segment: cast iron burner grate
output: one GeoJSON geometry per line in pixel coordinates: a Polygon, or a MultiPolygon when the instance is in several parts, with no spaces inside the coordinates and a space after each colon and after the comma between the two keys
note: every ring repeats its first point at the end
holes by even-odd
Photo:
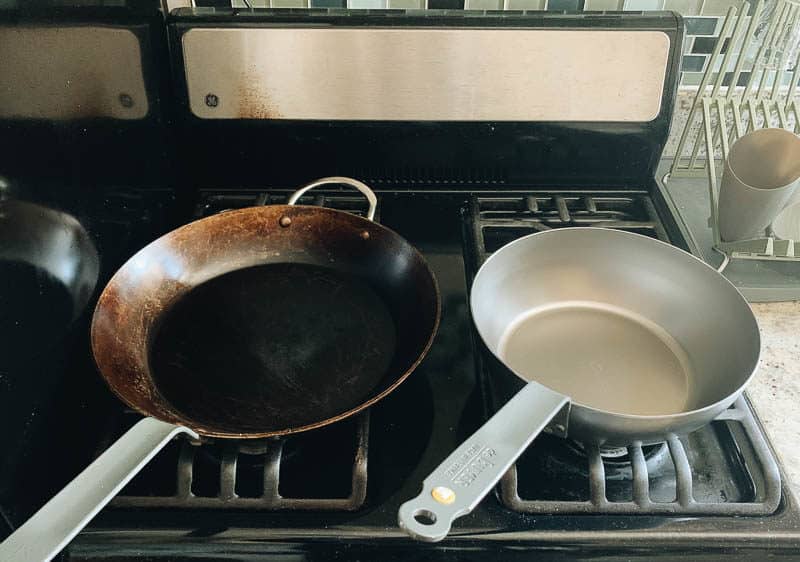
{"type": "MultiPolygon", "coordinates": [[[[279,204],[285,204],[291,192],[281,194],[252,191],[235,191],[223,192],[215,191],[213,192],[201,192],[198,203],[195,209],[195,218],[201,218],[225,211],[252,206],[279,204]]],[[[368,210],[368,203],[365,197],[351,189],[345,192],[338,192],[322,189],[315,189],[313,193],[306,194],[299,199],[298,204],[304,205],[321,206],[348,212],[365,218],[368,210]]],[[[375,221],[380,223],[380,203],[375,214],[375,221]]]]}
{"type": "MultiPolygon", "coordinates": [[[[499,501],[514,511],[536,514],[565,514],[766,515],[777,511],[781,497],[781,480],[776,460],[746,398],[742,398],[711,423],[687,436],[670,438],[666,444],[655,446],[632,445],[610,457],[596,447],[583,449],[566,440],[547,434],[539,436],[501,480],[498,489],[499,501]]],[[[470,281],[486,258],[502,246],[522,236],[551,228],[578,226],[598,226],[632,231],[670,242],[647,192],[581,192],[539,193],[473,197],[464,213],[466,265],[470,281]]],[[[508,375],[475,337],[478,352],[476,358],[488,411],[497,410],[492,398],[498,394],[491,382],[508,375]]]]}
{"type": "Polygon", "coordinates": [[[573,193],[482,196],[472,198],[470,213],[475,216],[473,235],[475,248],[480,254],[481,262],[490,254],[514,239],[535,232],[568,226],[610,227],[642,234],[669,242],[667,234],[657,216],[656,210],[649,196],[643,193],[573,193]]]}
{"type": "MultiPolygon", "coordinates": [[[[311,432],[254,442],[247,441],[211,440],[199,442],[184,438],[175,439],[128,484],[109,505],[120,508],[197,508],[201,509],[355,511],[364,505],[367,488],[367,465],[369,426],[369,411],[311,432]]],[[[140,418],[135,412],[128,411],[109,433],[109,438],[101,444],[98,454],[108,446],[115,437],[140,418]]]]}
{"type": "MultiPolygon", "coordinates": [[[[369,425],[369,410],[359,415],[313,431],[260,441],[205,440],[197,443],[185,438],[174,439],[111,503],[112,508],[197,508],[212,509],[354,511],[364,506],[367,492],[367,468],[369,425]]],[[[194,216],[200,218],[228,210],[258,205],[285,203],[287,196],[248,191],[202,192],[194,216]]],[[[325,206],[366,216],[367,201],[359,195],[322,192],[302,197],[299,204],[325,206]]],[[[108,432],[108,437],[101,445],[98,454],[139,418],[137,414],[127,411],[108,432]]]]}

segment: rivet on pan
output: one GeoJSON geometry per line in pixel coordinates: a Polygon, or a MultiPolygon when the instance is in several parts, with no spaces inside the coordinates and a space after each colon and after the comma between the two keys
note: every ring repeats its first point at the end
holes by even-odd
{"type": "Polygon", "coordinates": [[[364,240],[368,240],[370,237],[370,235],[368,231],[362,231],[360,235],[360,237],[364,240]]]}
{"type": "Polygon", "coordinates": [[[451,489],[447,487],[443,486],[438,486],[432,489],[431,496],[438,502],[442,504],[447,505],[452,504],[455,500],[456,496],[455,492],[451,489]]]}
{"type": "Polygon", "coordinates": [[[279,219],[279,223],[281,227],[286,227],[290,226],[292,222],[291,218],[287,216],[284,216],[279,219]]]}

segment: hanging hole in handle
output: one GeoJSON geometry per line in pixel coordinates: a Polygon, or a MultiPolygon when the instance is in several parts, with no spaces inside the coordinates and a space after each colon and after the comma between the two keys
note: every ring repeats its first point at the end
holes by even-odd
{"type": "Polygon", "coordinates": [[[419,509],[414,512],[413,516],[416,521],[421,524],[428,526],[436,524],[437,519],[436,515],[432,511],[425,509],[419,509]]]}

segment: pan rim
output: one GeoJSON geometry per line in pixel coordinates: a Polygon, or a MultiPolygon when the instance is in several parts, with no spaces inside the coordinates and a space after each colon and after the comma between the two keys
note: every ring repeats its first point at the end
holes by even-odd
{"type": "MultiPolygon", "coordinates": [[[[514,240],[497,250],[484,261],[474,278],[470,287],[470,311],[473,317],[473,324],[485,345],[486,339],[482,330],[474,320],[474,293],[472,289],[480,277],[487,269],[488,264],[505,249],[524,242],[533,237],[553,236],[554,234],[572,231],[585,231],[609,233],[614,236],[642,239],[665,248],[670,252],[692,258],[728,285],[735,293],[749,312],[749,317],[752,321],[757,339],[758,349],[752,371],[736,389],[724,397],[703,407],[670,414],[643,415],[606,410],[581,403],[541,382],[534,379],[532,381],[552,391],[567,397],[572,407],[577,407],[591,413],[634,421],[678,421],[712,411],[727,407],[739,397],[759,370],[763,348],[760,328],[750,305],[735,285],[726,277],[700,258],[669,243],[636,233],[618,229],[599,227],[568,227],[532,233],[514,240]]],[[[521,380],[527,383],[531,382],[521,376],[514,370],[507,366],[505,361],[487,344],[487,349],[500,361],[503,366],[521,380]]]]}
{"type": "MultiPolygon", "coordinates": [[[[411,375],[427,356],[437,335],[441,319],[441,294],[438,281],[430,265],[416,246],[395,231],[378,222],[341,210],[311,205],[272,204],[272,205],[250,206],[219,213],[191,221],[167,232],[139,249],[118,268],[104,286],[93,311],[90,326],[90,340],[93,360],[98,373],[106,385],[120,401],[141,415],[190,429],[203,437],[229,439],[252,440],[289,435],[312,430],[343,420],[371,407],[391,393],[411,375]],[[328,213],[340,220],[353,220],[357,223],[381,230],[400,241],[409,248],[417,261],[423,265],[432,284],[435,302],[433,323],[427,339],[418,356],[400,376],[380,393],[372,395],[369,399],[346,411],[313,423],[300,426],[260,432],[237,432],[211,431],[172,419],[160,412],[147,411],[131,403],[111,384],[98,363],[95,351],[97,344],[97,312],[103,302],[109,298],[108,288],[112,286],[122,271],[127,269],[129,264],[152,246],[179,232],[196,228],[198,224],[232,218],[243,215],[263,213],[266,208],[271,212],[291,211],[328,213]]],[[[153,390],[171,411],[172,405],[160,393],[153,383],[153,390]]],[[[175,415],[177,419],[183,416],[175,415]]]]}

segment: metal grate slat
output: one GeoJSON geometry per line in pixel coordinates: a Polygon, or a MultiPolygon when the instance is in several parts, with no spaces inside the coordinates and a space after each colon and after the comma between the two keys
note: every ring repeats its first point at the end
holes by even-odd
{"type": "Polygon", "coordinates": [[[691,468],[689,462],[682,444],[676,436],[672,435],[667,441],[669,449],[676,471],[676,491],[677,501],[681,506],[685,508],[691,505],[694,501],[692,494],[692,477],[691,468]]]}
{"type": "Polygon", "coordinates": [[[588,452],[590,492],[591,503],[598,506],[604,506],[607,502],[605,469],[599,449],[593,446],[588,452]]]}
{"type": "Polygon", "coordinates": [[[220,466],[220,489],[219,496],[221,500],[226,501],[234,499],[236,496],[235,488],[237,463],[239,451],[235,446],[227,445],[224,450],[220,466]]]}
{"type": "Polygon", "coordinates": [[[640,443],[635,443],[629,449],[631,460],[633,476],[633,501],[645,510],[650,506],[651,502],[649,489],[648,472],[647,466],[642,447],[640,443]]]}

